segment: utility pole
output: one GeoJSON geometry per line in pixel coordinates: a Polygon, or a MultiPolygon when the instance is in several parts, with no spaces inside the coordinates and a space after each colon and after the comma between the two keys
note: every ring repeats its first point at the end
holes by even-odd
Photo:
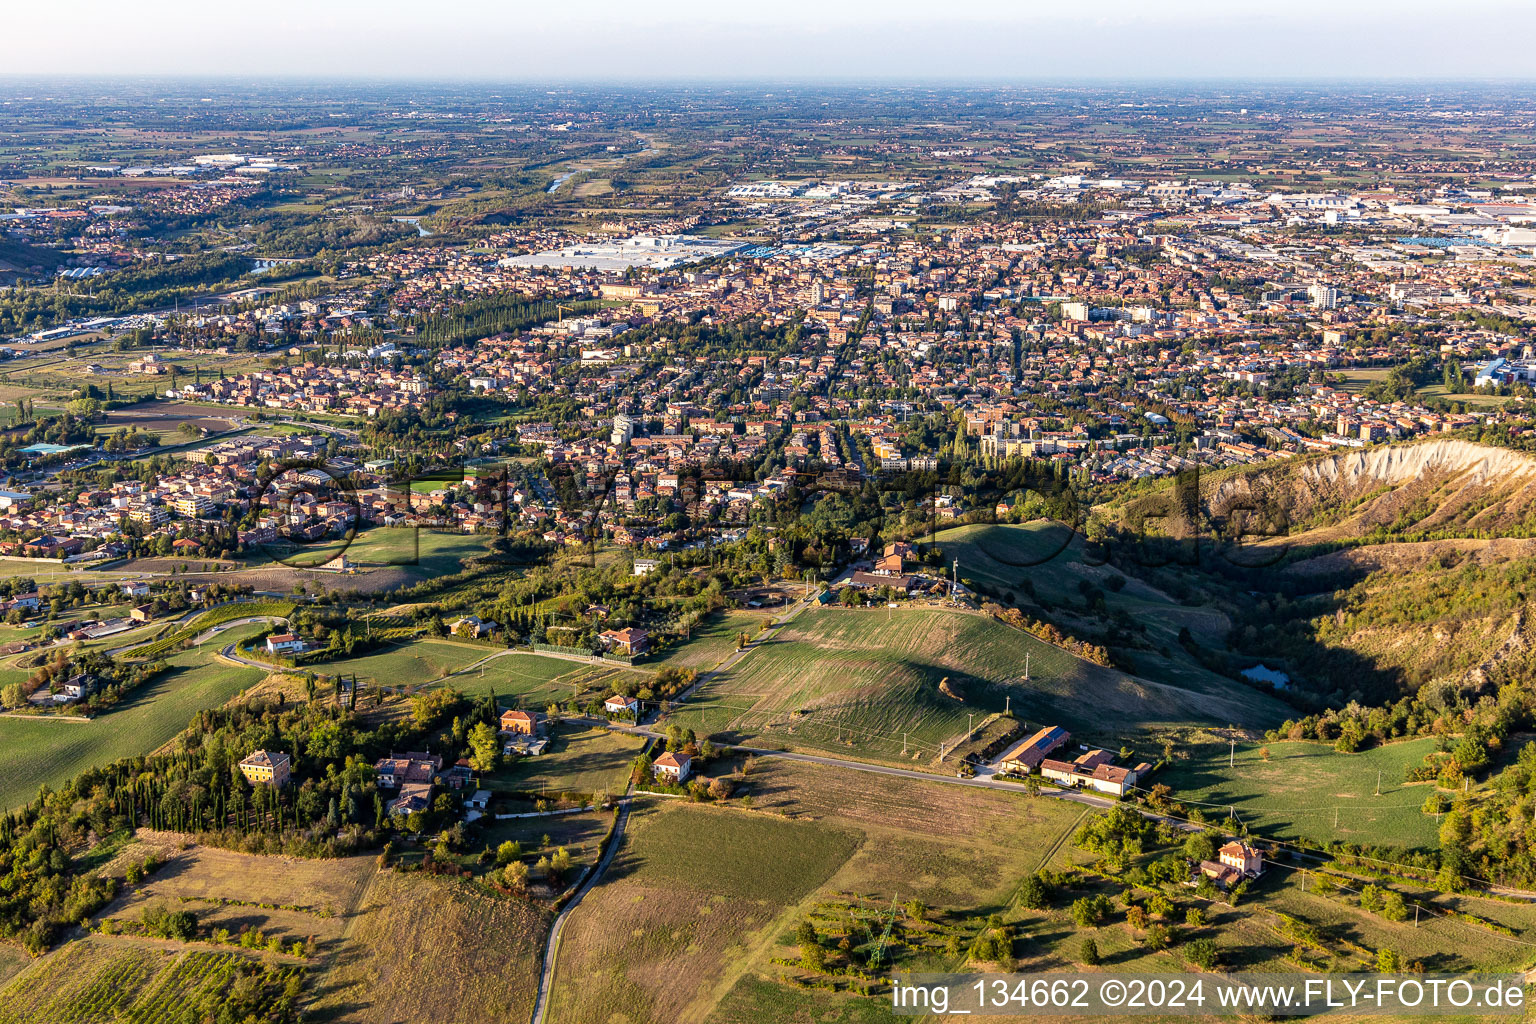
{"type": "Polygon", "coordinates": [[[967,740],[969,740],[973,734],[974,724],[974,713],[968,713],[968,725],[967,740]]]}
{"type": "Polygon", "coordinates": [[[906,731],[903,731],[903,746],[902,755],[905,756],[907,755],[907,737],[908,735],[906,731]]]}
{"type": "Polygon", "coordinates": [[[1005,715],[1011,715],[1011,695],[1005,695],[1005,715]]]}
{"type": "Polygon", "coordinates": [[[1338,809],[1336,806],[1335,810],[1334,821],[1334,829],[1337,830],[1338,826],[1338,809]]]}
{"type": "Polygon", "coordinates": [[[1235,768],[1235,739],[1229,741],[1229,768],[1235,768]]]}
{"type": "Polygon", "coordinates": [[[1026,663],[1024,675],[1024,679],[1027,683],[1030,678],[1030,656],[1031,652],[1026,651],[1026,663]]]}
{"type": "Polygon", "coordinates": [[[1378,770],[1378,776],[1375,795],[1378,797],[1381,795],[1380,790],[1381,776],[1381,772],[1382,771],[1378,770]]]}

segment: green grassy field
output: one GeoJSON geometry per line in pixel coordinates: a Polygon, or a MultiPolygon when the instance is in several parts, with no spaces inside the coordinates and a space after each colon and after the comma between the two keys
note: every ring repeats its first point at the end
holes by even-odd
{"type": "MultiPolygon", "coordinates": [[[[1196,642],[1221,649],[1231,624],[1225,610],[1209,604],[1185,605],[1135,575],[1093,563],[1081,538],[1057,522],[1040,520],[1022,524],[972,524],[937,533],[935,539],[946,560],[959,557],[961,576],[1002,596],[1010,604],[1043,608],[1048,617],[1070,633],[1097,636],[1110,620],[1139,639],[1135,645],[1121,646],[1115,653],[1138,675],[1210,694],[1228,694],[1244,684],[1211,672],[1179,643],[1182,629],[1196,642]],[[1103,598],[1103,610],[1091,608],[1083,589],[1086,585],[1103,598]]],[[[1271,703],[1276,714],[1284,713],[1271,703]]]]}
{"type": "Polygon", "coordinates": [[[718,734],[724,739],[849,752],[876,759],[900,760],[904,743],[910,759],[928,760],[967,730],[970,718],[1009,708],[1027,722],[1061,724],[1081,737],[1117,746],[1155,729],[1191,721],[1234,722],[1278,720],[1278,709],[1268,699],[1233,683],[1224,694],[1202,693],[1140,679],[1090,663],[982,615],[947,609],[846,610],[813,608],[801,614],[770,641],[704,685],[673,717],[703,734],[718,734]],[[940,691],[945,678],[963,700],[940,691]],[[1026,654],[1030,665],[1029,682],[1024,680],[1026,654]]]}
{"type": "Polygon", "coordinates": [[[591,665],[556,657],[521,652],[500,655],[483,666],[448,678],[445,684],[475,697],[493,693],[499,698],[509,698],[502,703],[541,709],[552,701],[587,695],[608,696],[618,680],[645,680],[649,674],[615,666],[591,665]]]}
{"type": "Polygon", "coordinates": [[[276,545],[261,546],[252,552],[247,561],[254,565],[269,563],[275,555],[280,555],[285,564],[295,568],[315,568],[342,554],[363,568],[397,567],[422,580],[460,572],[465,560],[487,553],[487,538],[479,535],[441,532],[411,527],[377,527],[361,530],[349,541],[338,539],[295,547],[291,552],[285,552],[276,545]]]}
{"type": "Polygon", "coordinates": [[[1317,840],[1336,839],[1412,847],[1437,847],[1436,817],[1419,811],[1432,786],[1428,784],[1404,785],[1404,768],[1418,765],[1437,745],[1432,737],[1394,743],[1353,754],[1340,753],[1323,744],[1309,742],[1239,743],[1230,768],[1227,744],[1210,744],[1190,749],[1188,758],[1176,760],[1155,779],[1174,788],[1176,799],[1203,804],[1208,815],[1223,816],[1230,805],[1256,833],[1277,838],[1306,837],[1317,840]],[[1259,752],[1267,747],[1270,756],[1267,762],[1259,752]],[[1375,796],[1379,772],[1381,796],[1375,796]]]}
{"type": "Polygon", "coordinates": [[[1184,626],[1199,640],[1214,640],[1225,634],[1230,622],[1221,610],[1208,607],[1186,607],[1141,580],[1123,576],[1112,567],[1094,565],[1085,559],[1083,540],[1062,525],[1044,520],[1021,524],[971,524],[936,533],[934,540],[948,558],[960,558],[962,579],[968,577],[1002,591],[1024,595],[1024,583],[1028,580],[1037,601],[1049,609],[1083,601],[1079,585],[1085,581],[1104,589],[1106,605],[1111,612],[1123,611],[1149,627],[1158,641],[1171,644],[1184,626]],[[1118,592],[1105,584],[1118,575],[1127,582],[1118,592]]]}
{"type": "Polygon", "coordinates": [[[439,679],[491,654],[494,650],[444,639],[422,638],[391,646],[369,654],[353,658],[307,663],[305,667],[324,675],[344,674],[348,676],[355,675],[363,682],[395,687],[419,686],[439,679]]]}
{"type": "Polygon", "coordinates": [[[750,638],[755,638],[763,625],[773,617],[773,610],[755,611],[730,611],[714,615],[686,641],[671,649],[664,659],[664,663],[706,671],[713,668],[736,650],[739,636],[744,633],[750,638]]]}
{"type": "MultiPolygon", "coordinates": [[[[0,809],[12,809],[31,801],[40,785],[58,786],[85,768],[103,765],[116,759],[151,752],[178,734],[198,711],[219,705],[260,680],[265,671],[214,661],[216,644],[170,657],[171,670],[138,690],[115,709],[89,722],[0,718],[0,809]]],[[[226,641],[254,633],[259,627],[232,630],[219,638],[226,641]]]]}
{"type": "Polygon", "coordinates": [[[554,728],[544,753],[535,757],[521,758],[495,773],[490,780],[492,789],[539,792],[543,790],[594,793],[622,793],[628,778],[631,763],[643,745],[641,738],[600,727],[582,727],[571,725],[559,725],[554,728]]]}
{"type": "MultiPolygon", "coordinates": [[[[798,959],[794,936],[798,922],[813,917],[829,922],[854,916],[882,928],[893,901],[922,900],[935,929],[959,928],[974,917],[1004,910],[1017,880],[1043,863],[1086,812],[1074,804],[771,759],[761,759],[738,785],[734,808],[671,803],[638,810],[610,876],[571,916],[561,952],[551,1019],[556,1024],[592,1020],[741,1022],[894,1020],[883,1000],[787,985],[783,961],[798,959]],[[752,811],[740,810],[743,796],[752,796],[752,811]]],[[[959,961],[904,937],[900,970],[957,970],[959,961]]]]}

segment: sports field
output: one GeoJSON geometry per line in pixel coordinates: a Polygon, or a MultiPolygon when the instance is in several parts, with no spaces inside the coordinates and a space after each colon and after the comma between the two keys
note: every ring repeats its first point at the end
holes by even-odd
{"type": "Polygon", "coordinates": [[[1202,693],[1131,677],[1117,670],[1092,664],[984,615],[951,609],[913,608],[862,610],[813,607],[728,670],[708,680],[672,717],[702,733],[733,741],[842,751],[884,760],[923,760],[936,757],[940,743],[953,744],[977,720],[1006,708],[1030,723],[1062,724],[1081,738],[1119,745],[1154,727],[1196,721],[1227,723],[1274,717],[1262,697],[1234,683],[1225,694],[1202,693]]]}

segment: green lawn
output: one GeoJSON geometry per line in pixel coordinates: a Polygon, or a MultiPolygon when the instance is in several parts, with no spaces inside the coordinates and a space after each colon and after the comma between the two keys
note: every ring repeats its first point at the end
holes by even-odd
{"type": "MultiPolygon", "coordinates": [[[[297,568],[315,568],[344,553],[349,560],[364,568],[401,567],[424,579],[461,572],[465,560],[483,555],[487,552],[487,538],[481,535],[439,532],[411,527],[376,527],[359,531],[349,542],[340,538],[297,546],[283,557],[286,563],[297,568]]],[[[255,564],[267,563],[280,549],[276,544],[251,554],[248,560],[255,564]]]]}
{"type": "Polygon", "coordinates": [[[1427,738],[1389,744],[1354,754],[1342,754],[1323,744],[1309,742],[1239,743],[1230,767],[1228,745],[1219,743],[1194,748],[1187,759],[1177,759],[1155,779],[1174,788],[1176,799],[1203,804],[1208,815],[1224,816],[1229,805],[1259,834],[1281,838],[1306,837],[1318,840],[1336,839],[1412,847],[1437,847],[1437,821],[1419,809],[1431,791],[1430,784],[1404,785],[1405,768],[1419,765],[1425,755],[1435,749],[1437,740],[1427,738]],[[1375,796],[1379,775],[1381,796],[1375,796]],[[1267,747],[1268,761],[1259,753],[1267,747]]]}
{"type": "MultiPolygon", "coordinates": [[[[228,665],[213,660],[218,643],[202,649],[180,653],[170,659],[171,669],[111,711],[89,722],[35,721],[19,718],[0,718],[0,809],[12,809],[30,801],[43,783],[56,787],[84,769],[155,750],[185,728],[196,712],[222,704],[263,677],[264,670],[228,665]]],[[[234,629],[220,638],[226,642],[245,631],[234,629]]]]}

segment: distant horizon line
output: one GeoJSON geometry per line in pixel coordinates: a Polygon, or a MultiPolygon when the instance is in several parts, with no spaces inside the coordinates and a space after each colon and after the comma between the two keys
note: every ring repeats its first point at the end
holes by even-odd
{"type": "Polygon", "coordinates": [[[1010,86],[1066,86],[1101,87],[1158,85],[1196,87],[1290,85],[1337,86],[1382,85],[1407,86],[1536,86],[1536,76],[1402,75],[1369,75],[1261,74],[1239,77],[1221,75],[1141,76],[1051,75],[1030,76],[1008,75],[938,76],[883,75],[707,76],[517,77],[289,72],[112,71],[89,73],[62,71],[0,71],[0,84],[33,81],[65,82],[158,81],[209,83],[267,82],[278,84],[326,83],[513,86],[548,88],[578,88],[588,86],[701,86],[856,87],[873,85],[921,87],[1010,86]]]}

